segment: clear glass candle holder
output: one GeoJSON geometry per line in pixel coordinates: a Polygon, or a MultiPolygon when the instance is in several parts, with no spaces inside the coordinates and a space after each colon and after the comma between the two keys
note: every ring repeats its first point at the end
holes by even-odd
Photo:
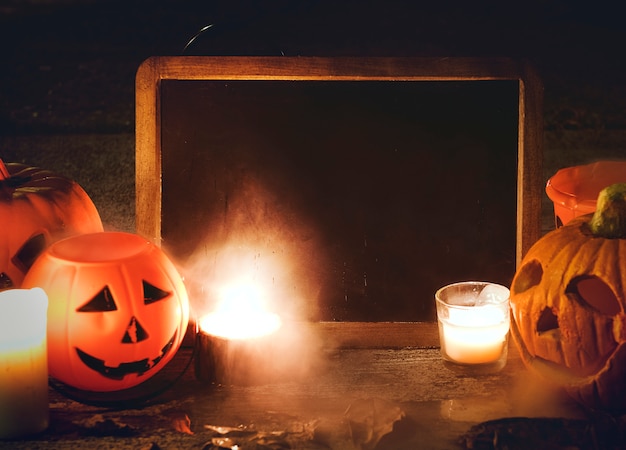
{"type": "Polygon", "coordinates": [[[508,346],[508,338],[510,322],[509,305],[510,289],[498,284],[479,281],[465,281],[444,286],[437,291],[435,296],[441,351],[444,361],[448,367],[476,373],[490,373],[499,371],[506,365],[508,346]]]}

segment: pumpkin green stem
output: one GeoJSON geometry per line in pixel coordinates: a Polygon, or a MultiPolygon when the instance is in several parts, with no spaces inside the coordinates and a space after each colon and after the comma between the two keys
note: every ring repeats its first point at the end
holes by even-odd
{"type": "Polygon", "coordinates": [[[626,183],[617,183],[603,189],[599,194],[596,206],[596,210],[589,224],[592,234],[597,237],[601,237],[611,239],[619,239],[626,238],[626,183]]]}

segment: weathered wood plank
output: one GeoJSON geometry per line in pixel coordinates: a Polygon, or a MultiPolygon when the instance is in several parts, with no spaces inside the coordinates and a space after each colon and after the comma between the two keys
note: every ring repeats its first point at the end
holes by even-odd
{"type": "Polygon", "coordinates": [[[388,348],[388,349],[409,347],[420,348],[439,348],[439,340],[437,324],[433,322],[321,322],[311,324],[312,331],[320,336],[322,342],[326,342],[328,346],[334,346],[342,348],[388,348]]]}
{"type": "MultiPolygon", "coordinates": [[[[214,427],[233,427],[240,431],[273,432],[288,439],[293,449],[331,448],[338,449],[355,449],[346,412],[357,404],[361,409],[363,425],[367,425],[368,404],[375,401],[376,415],[394,407],[403,414],[402,425],[384,439],[389,445],[376,448],[412,449],[417,448],[444,449],[456,448],[456,442],[472,425],[483,421],[509,417],[581,417],[581,411],[558,391],[536,380],[525,370],[519,357],[512,355],[504,369],[496,374],[477,376],[449,369],[443,364],[438,349],[405,348],[401,349],[373,349],[337,349],[327,352],[324,360],[304,378],[257,385],[216,385],[195,380],[192,371],[187,371],[179,382],[157,397],[137,408],[123,403],[112,409],[85,405],[68,399],[55,391],[51,391],[51,427],[41,435],[8,443],[14,449],[116,448],[121,449],[150,448],[200,448],[215,435],[214,427]]],[[[174,366],[166,368],[169,377],[183,370],[192,350],[184,347],[174,366]]],[[[385,328],[379,324],[371,327],[361,326],[357,336],[365,329],[381,331],[385,328]]],[[[107,395],[112,399],[119,395],[114,392],[107,395]]]]}

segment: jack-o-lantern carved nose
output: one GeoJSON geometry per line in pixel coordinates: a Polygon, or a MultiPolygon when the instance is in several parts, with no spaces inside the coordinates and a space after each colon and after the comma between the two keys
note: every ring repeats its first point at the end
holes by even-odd
{"type": "Polygon", "coordinates": [[[557,316],[552,309],[553,308],[546,307],[542,312],[537,323],[537,331],[539,334],[551,332],[554,333],[558,333],[559,329],[558,317],[557,316]]]}
{"type": "Polygon", "coordinates": [[[130,321],[123,338],[121,343],[127,344],[131,344],[140,342],[149,338],[148,334],[145,330],[140,324],[134,316],[133,316],[130,321]]]}

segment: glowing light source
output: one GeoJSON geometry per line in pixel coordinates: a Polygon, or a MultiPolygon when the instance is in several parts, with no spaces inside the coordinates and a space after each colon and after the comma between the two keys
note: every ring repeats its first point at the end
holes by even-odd
{"type": "Polygon", "coordinates": [[[249,339],[268,335],[278,330],[282,324],[280,317],[266,309],[263,292],[257,285],[247,281],[239,281],[225,286],[220,292],[220,301],[216,310],[202,317],[199,322],[200,329],[209,334],[229,339],[249,339]]]}

